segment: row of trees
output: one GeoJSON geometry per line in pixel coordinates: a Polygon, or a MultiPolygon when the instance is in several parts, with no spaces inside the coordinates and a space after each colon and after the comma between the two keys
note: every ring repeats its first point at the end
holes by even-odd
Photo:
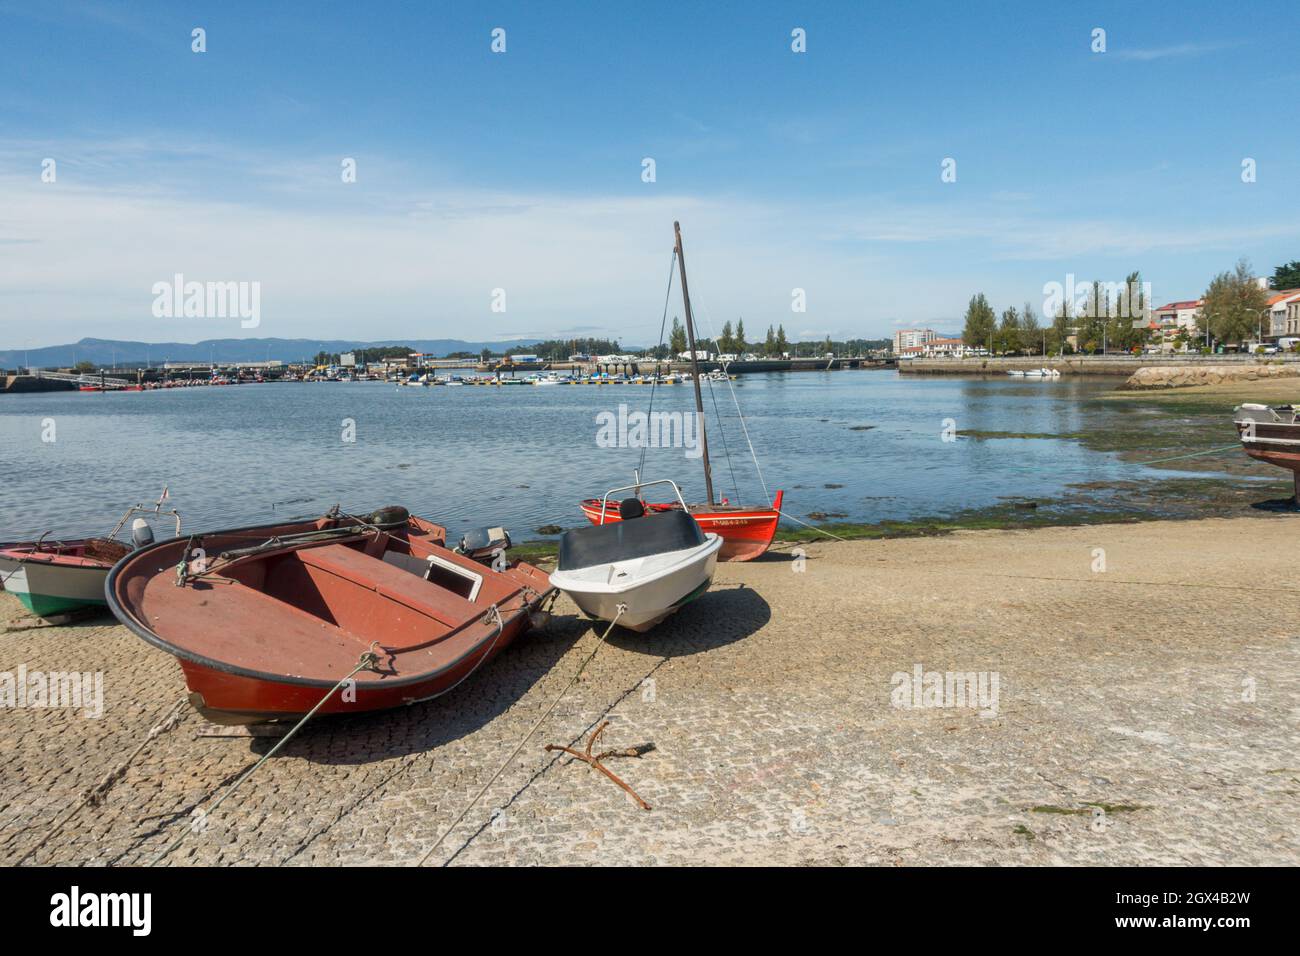
{"type": "MultiPolygon", "coordinates": [[[[520,349],[537,355],[541,358],[550,361],[564,361],[572,354],[617,354],[622,351],[618,340],[588,337],[559,340],[545,340],[528,349],[520,349]]],[[[482,355],[485,362],[490,355],[490,350],[484,349],[482,355]]]]}
{"type": "MultiPolygon", "coordinates": [[[[965,346],[986,348],[995,353],[1022,352],[1033,354],[1069,353],[1074,350],[1068,339],[1073,337],[1079,351],[1094,353],[1103,349],[1134,350],[1159,333],[1148,326],[1152,304],[1142,297],[1140,272],[1128,275],[1123,290],[1113,297],[1111,287],[1095,280],[1072,302],[1063,296],[1057,313],[1040,321],[1030,302],[1019,311],[1012,306],[997,314],[982,292],[972,297],[966,310],[962,338],[965,346]]],[[[1248,260],[1241,259],[1232,270],[1216,275],[1204,294],[1197,327],[1200,340],[1205,341],[1207,324],[1212,341],[1234,343],[1256,339],[1267,332],[1267,292],[1254,277],[1248,260]]],[[[1275,290],[1300,288],[1300,259],[1276,267],[1268,285],[1275,290]]],[[[1193,344],[1191,330],[1179,329],[1174,345],[1193,344]]]]}
{"type": "Polygon", "coordinates": [[[965,346],[986,348],[995,353],[1020,352],[1031,354],[1058,354],[1074,351],[1069,339],[1073,336],[1079,350],[1092,353],[1103,349],[1131,349],[1145,342],[1148,331],[1140,321],[1135,328],[1135,320],[1146,316],[1151,306],[1143,297],[1140,272],[1128,274],[1120,292],[1097,280],[1076,290],[1074,301],[1062,294],[1059,307],[1053,315],[1040,319],[1029,301],[1019,311],[1012,305],[998,315],[982,293],[972,296],[966,312],[962,338],[965,346]]]}
{"type": "Polygon", "coordinates": [[[1020,310],[1011,305],[998,314],[982,292],[972,297],[966,311],[962,338],[965,345],[974,348],[985,348],[994,353],[1023,352],[1030,354],[1052,354],[1070,348],[1066,340],[1072,331],[1072,321],[1065,315],[1055,317],[1045,325],[1030,302],[1026,302],[1020,310]]]}
{"type": "MultiPolygon", "coordinates": [[[[763,343],[751,343],[747,340],[743,319],[739,319],[734,329],[729,320],[724,323],[721,333],[716,339],[696,337],[696,349],[702,351],[708,350],[716,354],[742,354],[749,352],[771,357],[782,355],[790,350],[790,345],[783,325],[769,326],[763,343]]],[[[658,347],[649,352],[656,357],[665,357],[669,355],[678,355],[689,350],[686,330],[676,315],[673,320],[667,348],[658,347]]]]}

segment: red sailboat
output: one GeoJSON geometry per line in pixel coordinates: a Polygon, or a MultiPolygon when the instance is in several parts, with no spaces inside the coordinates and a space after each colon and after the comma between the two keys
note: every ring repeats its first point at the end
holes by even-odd
{"type": "MultiPolygon", "coordinates": [[[[777,490],[771,509],[749,509],[722,503],[713,506],[689,504],[688,511],[695,519],[703,532],[720,535],[723,542],[719,555],[721,561],[748,561],[760,556],[770,547],[776,533],[784,492],[777,490]]],[[[619,502],[596,498],[584,500],[581,504],[584,514],[595,525],[620,521],[619,502]]],[[[645,503],[648,512],[681,511],[679,502],[665,503],[645,503]]]]}
{"type": "Polygon", "coordinates": [[[507,565],[501,557],[510,540],[498,528],[463,538],[456,548],[447,548],[444,528],[390,507],[363,518],[332,513],[316,520],[211,533],[167,541],[136,551],[115,566],[104,585],[111,611],[138,636],[178,658],[194,707],[214,722],[232,724],[301,717],[329,695],[320,713],[358,713],[428,700],[454,689],[530,627],[552,590],[547,574],[523,562],[507,565]],[[356,685],[337,693],[329,693],[354,670],[356,685]]]}
{"type": "MultiPolygon", "coordinates": [[[[680,225],[674,221],[675,252],[680,276],[697,416],[699,423],[707,503],[687,505],[687,509],[705,533],[719,534],[723,542],[719,557],[723,561],[747,561],[759,557],[768,550],[776,534],[783,500],[783,491],[778,489],[769,507],[746,508],[717,501],[714,493],[697,355],[692,308],[689,294],[680,225]]],[[[607,499],[591,498],[581,501],[581,507],[588,520],[597,525],[620,520],[618,502],[610,504],[607,499]]],[[[681,510],[682,506],[679,502],[643,503],[645,510],[653,512],[681,510]]]]}

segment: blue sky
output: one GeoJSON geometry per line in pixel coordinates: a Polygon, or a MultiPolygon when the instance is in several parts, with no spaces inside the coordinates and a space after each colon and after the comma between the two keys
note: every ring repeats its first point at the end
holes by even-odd
{"type": "Polygon", "coordinates": [[[1043,284],[1068,276],[1115,282],[1139,268],[1159,301],[1192,297],[1243,255],[1261,272],[1300,255],[1300,128],[1293,111],[1300,80],[1295,4],[641,4],[0,3],[0,347],[49,344],[87,336],[179,341],[234,336],[479,339],[604,333],[643,343],[657,336],[674,219],[682,220],[694,294],[706,324],[744,316],[748,330],[782,322],[791,337],[881,335],[914,323],[955,330],[969,295],[983,290],[997,306],[1043,301],[1043,284]],[[260,282],[262,323],[252,330],[229,318],[155,318],[151,285],[179,273],[191,280],[260,282]],[[207,30],[207,53],[191,53],[192,28],[207,30]],[[807,30],[807,53],[791,52],[793,28],[807,30]],[[494,27],[506,29],[506,53],[489,50],[494,27]],[[940,182],[943,159],[956,159],[957,182],[940,182]],[[357,182],[342,183],[340,162],[356,159],[357,182]],[[1258,181],[1242,183],[1241,161],[1255,159],[1258,181]],[[1106,53],[1091,52],[1093,28],[1106,30],[1106,53]],[[56,159],[57,181],[41,182],[43,159],[56,159]],[[641,181],[643,158],[656,160],[656,182],[641,181]],[[807,311],[791,311],[793,289],[805,289],[807,311]],[[505,312],[492,312],[493,289],[505,289],[505,312]]]}

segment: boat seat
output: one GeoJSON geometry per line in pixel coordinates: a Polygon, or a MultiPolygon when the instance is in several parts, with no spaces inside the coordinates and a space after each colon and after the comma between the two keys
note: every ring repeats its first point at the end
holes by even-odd
{"type": "Polygon", "coordinates": [[[637,520],[616,522],[567,531],[561,538],[557,570],[574,570],[697,547],[705,543],[704,535],[695,519],[680,510],[646,514],[637,520]]]}
{"type": "Polygon", "coordinates": [[[150,584],[153,594],[145,601],[149,611],[149,627],[157,633],[169,634],[176,645],[214,660],[238,662],[252,669],[316,677],[346,672],[348,662],[354,662],[365,641],[361,636],[253,588],[232,587],[199,579],[191,586],[203,588],[203,614],[193,614],[190,604],[176,597],[185,593],[170,582],[150,584]]]}
{"type": "Polygon", "coordinates": [[[334,575],[428,616],[449,627],[459,627],[485,612],[487,607],[480,607],[428,581],[405,567],[394,564],[387,556],[380,562],[355,549],[341,543],[302,549],[296,554],[304,565],[334,575]]]}

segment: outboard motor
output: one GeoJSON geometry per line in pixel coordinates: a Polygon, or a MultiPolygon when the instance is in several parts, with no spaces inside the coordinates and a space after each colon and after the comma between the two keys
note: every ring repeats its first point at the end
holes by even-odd
{"type": "Polygon", "coordinates": [[[141,518],[137,518],[132,522],[131,533],[132,542],[135,549],[141,549],[149,545],[153,544],[155,539],[151,527],[145,519],[141,518]]]}
{"type": "Polygon", "coordinates": [[[464,534],[456,548],[456,552],[479,561],[490,561],[498,553],[511,548],[511,540],[507,531],[501,527],[474,529],[464,534]]]}

